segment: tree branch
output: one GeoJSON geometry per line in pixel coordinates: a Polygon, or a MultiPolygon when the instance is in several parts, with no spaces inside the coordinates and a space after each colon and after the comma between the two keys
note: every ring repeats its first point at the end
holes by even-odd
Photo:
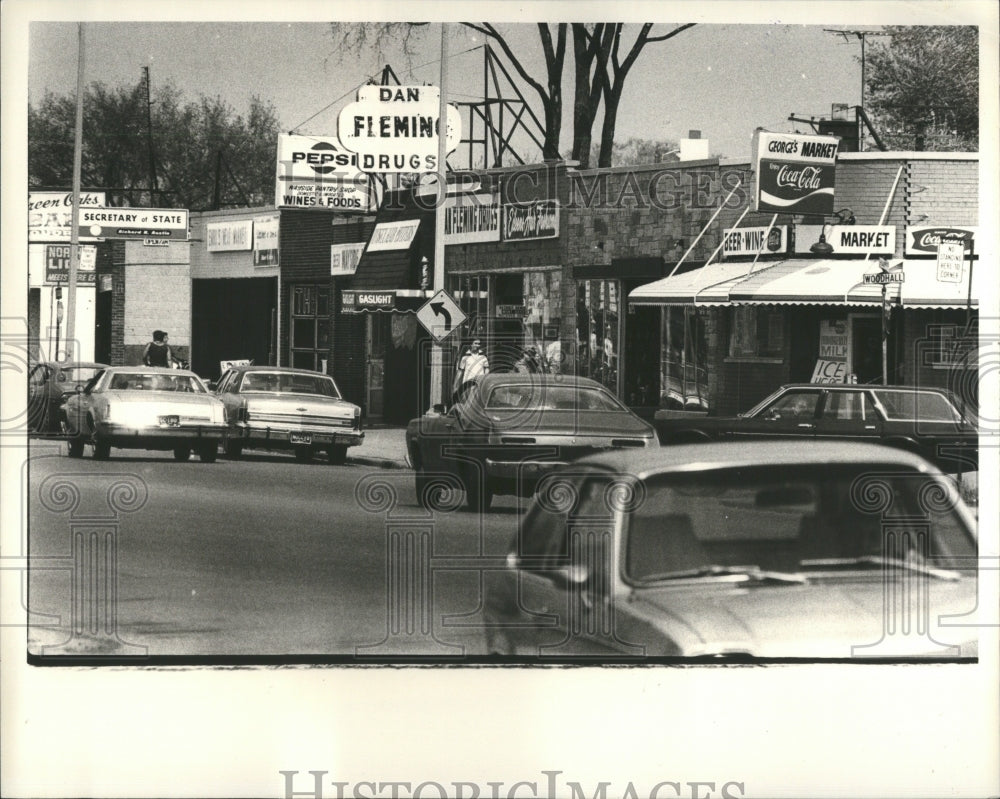
{"type": "Polygon", "coordinates": [[[696,25],[696,23],[687,23],[678,27],[666,34],[661,36],[647,37],[646,43],[663,41],[667,40],[684,31],[696,25]]]}

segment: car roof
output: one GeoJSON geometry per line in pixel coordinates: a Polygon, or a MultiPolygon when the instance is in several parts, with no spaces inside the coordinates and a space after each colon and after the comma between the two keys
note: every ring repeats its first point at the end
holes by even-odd
{"type": "Polygon", "coordinates": [[[289,367],[258,365],[236,365],[225,371],[252,372],[283,373],[315,376],[330,377],[330,375],[312,370],[289,367]]]}
{"type": "Polygon", "coordinates": [[[498,385],[521,384],[527,383],[546,386],[561,385],[602,389],[607,390],[602,384],[595,380],[581,376],[558,374],[511,372],[495,373],[491,372],[481,379],[481,390],[485,391],[498,385]]]}
{"type": "Polygon", "coordinates": [[[87,368],[102,369],[109,368],[107,364],[94,362],[78,361],[61,362],[51,361],[42,361],[37,364],[55,369],[80,368],[87,368]]]}
{"type": "Polygon", "coordinates": [[[763,466],[787,466],[833,464],[865,464],[906,467],[920,472],[937,473],[937,469],[919,456],[893,447],[863,442],[826,441],[822,442],[796,442],[792,445],[783,441],[749,441],[745,442],[712,442],[674,445],[657,448],[637,449],[618,449],[580,459],[573,465],[584,465],[621,473],[636,474],[699,471],[705,469],[763,466]]]}
{"type": "Polygon", "coordinates": [[[115,373],[132,374],[152,374],[159,373],[169,375],[193,375],[197,376],[193,371],[166,367],[140,366],[112,366],[106,367],[107,371],[115,373]]]}
{"type": "Polygon", "coordinates": [[[947,390],[939,387],[929,386],[894,385],[846,383],[823,383],[801,382],[783,384],[780,389],[797,388],[805,388],[840,391],[853,390],[878,390],[887,391],[892,390],[932,392],[946,394],[947,390]]]}

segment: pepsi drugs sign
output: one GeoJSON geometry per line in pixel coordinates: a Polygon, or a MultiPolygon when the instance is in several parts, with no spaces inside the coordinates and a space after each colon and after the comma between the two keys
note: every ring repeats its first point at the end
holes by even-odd
{"type": "Polygon", "coordinates": [[[373,209],[368,177],[358,168],[358,157],[345,149],[336,138],[293,135],[280,135],[278,145],[277,170],[275,193],[275,205],[280,208],[307,208],[354,212],[368,212],[373,209]]]}
{"type": "Polygon", "coordinates": [[[839,138],[827,136],[810,136],[759,131],[754,136],[754,159],[757,178],[756,210],[762,212],[824,216],[834,213],[835,166],[839,143],[839,138]]]}

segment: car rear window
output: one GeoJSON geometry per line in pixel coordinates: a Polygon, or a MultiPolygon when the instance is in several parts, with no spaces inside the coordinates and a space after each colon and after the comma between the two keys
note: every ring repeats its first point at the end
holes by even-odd
{"type": "Polygon", "coordinates": [[[891,420],[954,421],[960,421],[961,416],[951,403],[944,395],[930,391],[910,391],[886,389],[876,389],[874,394],[885,410],[887,418],[891,420]]]}
{"type": "Polygon", "coordinates": [[[527,382],[523,384],[500,385],[492,389],[485,404],[488,409],[563,410],[586,411],[619,411],[623,409],[620,403],[610,393],[594,387],[582,387],[570,385],[551,385],[527,382]]]}
{"type": "Polygon", "coordinates": [[[918,557],[937,569],[974,569],[975,542],[955,510],[956,492],[940,477],[873,464],[728,469],[657,477],[646,480],[642,503],[626,517],[625,574],[629,581],[648,582],[711,566],[757,568],[791,573],[818,568],[825,561],[872,557],[918,557]]]}

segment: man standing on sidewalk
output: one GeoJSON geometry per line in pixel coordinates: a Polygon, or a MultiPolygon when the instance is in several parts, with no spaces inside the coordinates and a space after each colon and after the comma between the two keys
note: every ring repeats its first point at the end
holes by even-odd
{"type": "Polygon", "coordinates": [[[455,392],[457,401],[463,400],[467,395],[471,387],[489,371],[488,359],[481,349],[481,342],[478,338],[472,342],[470,350],[460,360],[457,367],[456,382],[457,388],[455,392]]]}

